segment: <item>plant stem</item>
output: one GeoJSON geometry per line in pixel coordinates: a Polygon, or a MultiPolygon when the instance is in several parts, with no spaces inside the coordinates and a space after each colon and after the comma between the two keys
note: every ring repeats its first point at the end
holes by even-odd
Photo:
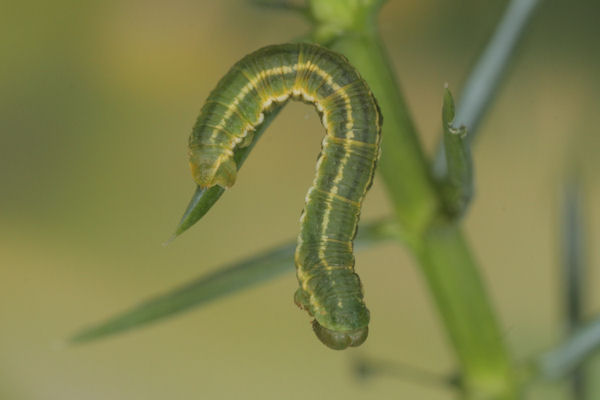
{"type": "MultiPolygon", "coordinates": [[[[346,55],[357,68],[368,83],[377,98],[384,117],[382,157],[378,169],[385,182],[400,223],[404,229],[403,237],[419,261],[452,344],[460,362],[464,399],[506,400],[518,398],[518,391],[512,364],[506,348],[493,310],[476,265],[458,227],[442,217],[438,191],[429,172],[429,168],[391,66],[376,28],[376,15],[378,6],[369,7],[358,8],[349,26],[335,35],[331,35],[332,29],[314,29],[317,34],[324,31],[330,35],[324,39],[329,47],[346,55]]],[[[315,16],[315,20],[328,27],[325,14],[315,16]]],[[[338,7],[342,0],[331,0],[338,7]]],[[[324,0],[317,0],[324,10],[324,0]]],[[[331,13],[330,17],[335,20],[335,13],[331,13]]]]}
{"type": "Polygon", "coordinates": [[[467,399],[515,399],[519,397],[512,363],[502,339],[501,331],[483,283],[478,272],[477,265],[459,228],[454,224],[442,221],[432,225],[423,237],[422,246],[418,251],[417,256],[449,336],[460,362],[463,388],[467,399]]]}
{"type": "MultiPolygon", "coordinates": [[[[563,311],[565,315],[568,335],[572,335],[583,322],[583,312],[586,295],[586,275],[587,269],[585,263],[585,234],[583,224],[584,219],[582,215],[583,211],[581,189],[577,171],[571,173],[564,188],[563,209],[562,244],[563,253],[561,270],[564,284],[563,295],[564,307],[563,311]]],[[[573,395],[575,400],[582,400],[586,398],[587,392],[586,371],[585,362],[574,368],[570,378],[570,382],[573,395]]]]}
{"type": "MultiPolygon", "coordinates": [[[[470,73],[460,94],[455,121],[455,126],[465,126],[468,132],[467,139],[468,144],[472,143],[475,136],[480,122],[496,94],[504,76],[507,66],[514,57],[516,47],[522,37],[525,30],[535,11],[542,0],[511,0],[493,34],[470,73]]],[[[439,145],[434,164],[434,172],[436,177],[444,177],[446,173],[445,153],[442,145],[439,145]]]]}
{"type": "Polygon", "coordinates": [[[600,316],[578,329],[561,344],[555,348],[541,356],[538,361],[538,365],[539,375],[547,379],[555,380],[562,379],[579,367],[596,352],[600,349],[600,316]]]}

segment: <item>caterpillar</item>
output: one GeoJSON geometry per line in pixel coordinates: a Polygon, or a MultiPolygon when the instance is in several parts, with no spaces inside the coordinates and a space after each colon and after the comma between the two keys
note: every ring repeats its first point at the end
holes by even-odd
{"type": "Polygon", "coordinates": [[[360,345],[366,340],[370,315],[363,299],[363,290],[359,277],[354,271],[353,241],[356,234],[362,201],[371,185],[380,151],[382,117],[376,100],[366,83],[345,57],[321,46],[302,43],[267,46],[247,55],[234,65],[209,95],[200,113],[189,139],[189,160],[194,181],[203,189],[217,185],[227,189],[234,184],[238,168],[233,157],[236,150],[252,143],[255,129],[263,122],[266,114],[277,104],[281,105],[291,99],[313,104],[318,112],[326,132],[316,166],[316,175],[305,198],[305,206],[300,218],[301,229],[298,237],[295,258],[296,271],[299,287],[294,296],[295,303],[313,317],[312,326],[318,338],[329,347],[337,349],[360,345]]]}

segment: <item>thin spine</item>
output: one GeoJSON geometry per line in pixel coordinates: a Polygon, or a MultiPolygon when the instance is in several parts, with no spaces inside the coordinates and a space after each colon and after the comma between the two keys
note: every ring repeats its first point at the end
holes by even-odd
{"type": "Polygon", "coordinates": [[[466,128],[463,126],[456,127],[455,122],[455,114],[454,101],[451,93],[446,85],[444,93],[444,98],[442,112],[442,122],[444,133],[443,140],[445,155],[447,175],[445,177],[441,189],[441,193],[444,207],[448,215],[452,218],[458,218],[462,216],[470,203],[473,193],[473,170],[471,153],[468,141],[466,140],[467,134],[466,128]]]}

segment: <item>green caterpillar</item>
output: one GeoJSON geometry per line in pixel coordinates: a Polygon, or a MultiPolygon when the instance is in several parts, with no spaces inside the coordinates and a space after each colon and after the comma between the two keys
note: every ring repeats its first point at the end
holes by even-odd
{"type": "Polygon", "coordinates": [[[284,103],[290,98],[314,104],[327,131],[316,166],[316,176],[306,196],[304,209],[300,219],[301,226],[295,258],[299,288],[295,295],[295,303],[314,317],[313,328],[320,340],[331,348],[341,349],[362,344],[368,335],[369,312],[364,303],[362,287],[358,276],[354,271],[353,240],[356,233],[362,201],[372,182],[380,148],[382,117],[375,99],[366,83],[343,56],[317,45],[300,43],[268,46],[246,56],[233,66],[210,94],[202,109],[189,140],[189,159],[193,177],[199,187],[206,188],[218,185],[226,189],[235,183],[237,168],[233,155],[236,150],[252,143],[254,131],[274,105],[284,103]]]}

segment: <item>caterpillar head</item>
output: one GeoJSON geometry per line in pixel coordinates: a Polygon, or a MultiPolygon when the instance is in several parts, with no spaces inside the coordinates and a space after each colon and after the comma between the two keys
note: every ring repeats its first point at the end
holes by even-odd
{"type": "Polygon", "coordinates": [[[342,350],[348,347],[355,347],[361,345],[366,339],[368,335],[368,327],[364,327],[353,331],[336,331],[323,327],[316,319],[312,321],[312,326],[315,333],[319,340],[327,346],[335,350],[342,350]]]}
{"type": "Polygon", "coordinates": [[[355,298],[345,299],[346,306],[339,302],[328,311],[321,306],[315,306],[315,302],[311,303],[311,296],[300,287],[296,292],[294,298],[295,303],[302,309],[306,310],[311,316],[315,318],[312,322],[312,326],[316,335],[322,343],[331,348],[337,350],[342,350],[348,347],[355,347],[361,345],[366,339],[368,335],[368,324],[370,317],[370,313],[361,300],[355,298]]]}
{"type": "Polygon", "coordinates": [[[224,188],[229,188],[234,184],[237,173],[237,166],[231,155],[224,153],[222,148],[204,146],[201,148],[194,148],[190,151],[189,160],[190,165],[194,181],[202,188],[206,188],[218,185],[224,188]]]}

